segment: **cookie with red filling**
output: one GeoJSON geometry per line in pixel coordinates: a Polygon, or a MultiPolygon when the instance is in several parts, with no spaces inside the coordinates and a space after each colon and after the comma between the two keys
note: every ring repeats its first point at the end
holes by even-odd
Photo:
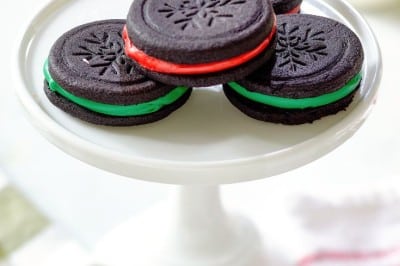
{"type": "Polygon", "coordinates": [[[300,13],[302,0],[271,0],[274,10],[277,15],[280,14],[293,14],[300,13]]]}
{"type": "Polygon", "coordinates": [[[361,70],[364,57],[362,45],[356,34],[346,26],[334,20],[317,16],[295,14],[297,15],[278,15],[278,40],[274,62],[263,67],[244,79],[224,85],[224,91],[231,103],[247,115],[258,120],[293,125],[297,124],[310,123],[325,116],[335,114],[345,109],[352,101],[360,85],[362,78],[361,70]]]}
{"type": "Polygon", "coordinates": [[[127,24],[123,34],[125,42],[125,52],[135,63],[139,70],[152,79],[168,84],[191,86],[209,86],[243,78],[251,73],[269,60],[275,50],[276,20],[270,0],[135,0],[132,4],[127,17],[127,24]]]}

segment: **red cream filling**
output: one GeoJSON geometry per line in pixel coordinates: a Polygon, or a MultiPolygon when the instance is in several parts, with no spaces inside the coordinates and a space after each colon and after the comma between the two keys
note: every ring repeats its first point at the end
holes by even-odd
{"type": "Polygon", "coordinates": [[[299,4],[298,6],[287,12],[286,14],[296,14],[300,13],[300,8],[301,8],[299,4]]]}
{"type": "Polygon", "coordinates": [[[233,68],[243,64],[258,56],[260,54],[267,48],[275,36],[277,28],[276,23],[276,18],[275,18],[273,27],[269,35],[261,44],[254,49],[250,51],[235,57],[226,60],[208,63],[196,64],[178,64],[158,59],[147,54],[135,47],[128,35],[126,25],[123,30],[123,37],[125,44],[125,51],[126,55],[137,62],[143,67],[151,71],[168,74],[191,75],[197,75],[218,72],[233,68]]]}

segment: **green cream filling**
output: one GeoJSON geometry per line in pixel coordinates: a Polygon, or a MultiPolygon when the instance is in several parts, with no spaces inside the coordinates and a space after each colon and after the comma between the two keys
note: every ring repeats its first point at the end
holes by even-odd
{"type": "Polygon", "coordinates": [[[330,93],[315,97],[297,99],[280,97],[268,95],[265,95],[260,93],[248,91],[248,90],[237,83],[233,82],[228,83],[229,86],[239,94],[246,98],[255,102],[261,103],[267,105],[284,109],[299,109],[314,108],[324,106],[332,103],[344,98],[353,92],[359,85],[363,76],[359,73],[346,84],[345,86],[338,90],[330,93]]]}
{"type": "Polygon", "coordinates": [[[175,102],[187,92],[188,88],[181,86],[174,89],[167,94],[157,99],[147,102],[131,105],[119,105],[107,104],[93,101],[85,98],[79,97],[67,91],[60,86],[51,76],[49,70],[48,61],[46,60],[44,67],[44,74],[45,78],[49,85],[50,90],[59,94],[63,97],[76,104],[81,106],[94,112],[112,116],[117,116],[121,117],[128,116],[136,116],[150,114],[158,111],[165,106],[166,106],[175,102]]]}

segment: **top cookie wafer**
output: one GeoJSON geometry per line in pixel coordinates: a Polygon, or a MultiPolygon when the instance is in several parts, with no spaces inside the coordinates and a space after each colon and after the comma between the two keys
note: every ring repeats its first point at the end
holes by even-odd
{"type": "Polygon", "coordinates": [[[270,58],[275,46],[276,20],[271,3],[267,0],[135,0],[128,13],[125,37],[127,55],[136,61],[145,74],[157,80],[172,84],[177,82],[181,85],[206,85],[218,84],[229,80],[246,76],[259,67],[270,58]]]}
{"type": "Polygon", "coordinates": [[[127,27],[129,35],[136,47],[149,55],[165,60],[177,63],[206,63],[229,58],[253,49],[267,37],[271,30],[273,22],[272,9],[266,0],[135,0],[130,9],[127,20],[127,27]]]}

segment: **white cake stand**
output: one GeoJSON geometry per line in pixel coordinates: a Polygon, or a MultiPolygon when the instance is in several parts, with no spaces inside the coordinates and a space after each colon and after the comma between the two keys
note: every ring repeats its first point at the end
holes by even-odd
{"type": "Polygon", "coordinates": [[[55,39],[70,28],[85,22],[102,19],[125,17],[131,1],[127,0],[114,1],[102,0],[82,0],[78,1],[52,0],[25,27],[18,48],[15,69],[16,90],[30,120],[45,137],[64,151],[81,160],[96,167],[125,176],[151,181],[181,185],[173,202],[154,209],[122,225],[111,232],[102,240],[97,249],[97,258],[104,265],[174,266],[249,266],[266,265],[263,235],[249,220],[239,215],[227,213],[221,204],[218,185],[264,178],[285,172],[310,162],[329,152],[353,135],[366,119],[375,101],[381,73],[381,61],[379,49],[373,33],[360,15],[343,0],[306,0],[303,6],[303,12],[327,16],[343,22],[352,28],[361,38],[366,54],[361,88],[354,101],[347,111],[328,117],[309,125],[291,127],[260,122],[247,117],[231,106],[224,96],[219,86],[210,88],[196,88],[188,103],[165,120],[150,125],[126,128],[109,128],[87,124],[73,118],[60,111],[49,103],[42,90],[43,83],[42,66],[55,39]]]}

